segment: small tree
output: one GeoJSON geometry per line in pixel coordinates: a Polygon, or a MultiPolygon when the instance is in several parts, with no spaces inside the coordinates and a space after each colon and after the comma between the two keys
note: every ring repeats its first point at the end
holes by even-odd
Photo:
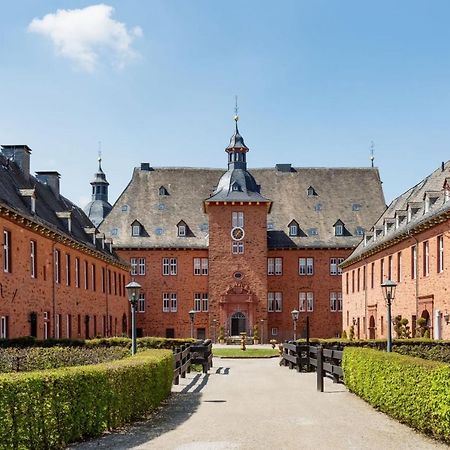
{"type": "Polygon", "coordinates": [[[349,340],[352,341],[353,341],[354,337],[354,325],[351,325],[349,332],[349,340]]]}
{"type": "Polygon", "coordinates": [[[425,334],[427,330],[427,321],[425,318],[421,317],[422,318],[417,319],[417,328],[416,333],[418,336],[419,337],[425,337],[425,334]]]}
{"type": "Polygon", "coordinates": [[[224,333],[225,333],[224,326],[220,326],[219,331],[218,339],[220,343],[221,342],[224,341],[225,338],[224,333]]]}
{"type": "Polygon", "coordinates": [[[343,330],[341,337],[342,339],[346,339],[347,341],[348,337],[347,339],[347,334],[345,330],[343,330]]]}
{"type": "Polygon", "coordinates": [[[257,324],[256,323],[253,327],[253,337],[254,341],[259,341],[259,328],[257,324]]]}

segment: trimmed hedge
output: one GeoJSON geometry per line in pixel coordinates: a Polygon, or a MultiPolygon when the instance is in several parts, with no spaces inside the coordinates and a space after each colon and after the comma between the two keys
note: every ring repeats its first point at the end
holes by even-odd
{"type": "MultiPolygon", "coordinates": [[[[97,338],[85,340],[83,339],[53,339],[41,340],[31,337],[22,337],[10,339],[0,339],[0,348],[5,348],[16,347],[20,348],[37,347],[52,347],[56,346],[67,347],[111,347],[115,346],[122,347],[131,348],[131,339],[126,337],[97,338]]],[[[182,339],[155,337],[145,337],[136,339],[138,348],[145,349],[153,348],[162,349],[171,349],[176,346],[180,346],[183,344],[195,342],[193,339],[182,339]]]]}
{"type": "Polygon", "coordinates": [[[393,353],[386,353],[371,349],[345,347],[342,365],[344,372],[344,380],[347,388],[381,411],[402,422],[420,431],[431,435],[437,438],[450,442],[450,366],[439,362],[420,359],[393,353]]]}
{"type": "Polygon", "coordinates": [[[63,448],[70,443],[100,434],[105,431],[118,427],[128,422],[141,418],[157,406],[170,393],[173,374],[173,353],[166,350],[150,350],[129,358],[96,365],[64,368],[35,372],[8,374],[0,375],[0,448],[5,449],[14,448],[55,449],[63,448]]]}

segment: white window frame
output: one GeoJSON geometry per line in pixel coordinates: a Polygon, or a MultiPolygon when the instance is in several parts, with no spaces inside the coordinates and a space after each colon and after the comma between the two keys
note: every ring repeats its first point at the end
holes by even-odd
{"type": "Polygon", "coordinates": [[[133,237],[137,237],[140,236],[141,232],[141,226],[139,225],[132,225],[132,235],[133,237]]]}
{"type": "Polygon", "coordinates": [[[330,311],[333,312],[337,312],[337,292],[330,292],[330,311]]]}
{"type": "Polygon", "coordinates": [[[3,268],[4,272],[10,273],[11,271],[11,232],[7,230],[3,230],[3,268]]]}
{"type": "Polygon", "coordinates": [[[330,275],[335,276],[338,274],[337,269],[338,267],[337,258],[330,258],[330,275]]]}
{"type": "Polygon", "coordinates": [[[275,269],[274,273],[279,276],[282,275],[283,270],[282,265],[283,267],[283,261],[281,257],[276,257],[275,259],[274,257],[275,263],[275,269]]]}
{"type": "Polygon", "coordinates": [[[201,270],[201,258],[193,258],[193,261],[194,275],[199,276],[200,276],[202,271],[201,270]]]}
{"type": "Polygon", "coordinates": [[[338,236],[342,236],[343,234],[343,230],[344,228],[342,224],[336,224],[335,227],[335,235],[338,236]]]}
{"type": "Polygon", "coordinates": [[[37,278],[36,251],[36,241],[32,240],[30,240],[30,262],[31,278],[33,278],[33,279],[37,278]]]}
{"type": "Polygon", "coordinates": [[[164,292],[163,295],[163,312],[170,312],[170,293],[166,292],[164,292]]]}
{"type": "Polygon", "coordinates": [[[178,227],[178,236],[181,237],[186,237],[186,225],[180,224],[178,227]]]}
{"type": "Polygon", "coordinates": [[[130,274],[133,276],[137,275],[137,258],[133,257],[131,258],[130,259],[130,274]]]}
{"type": "Polygon", "coordinates": [[[59,284],[60,282],[60,251],[59,249],[55,249],[54,252],[54,270],[55,272],[54,277],[55,283],[59,284]]]}
{"type": "Polygon", "coordinates": [[[306,275],[306,258],[302,257],[300,257],[299,260],[299,275],[303,276],[306,275]]]}
{"type": "Polygon", "coordinates": [[[240,211],[236,212],[232,212],[232,228],[238,227],[243,228],[244,226],[244,213],[240,211]]]}
{"type": "Polygon", "coordinates": [[[271,330],[271,335],[273,336],[277,336],[278,334],[278,327],[272,327],[271,330]]]}
{"type": "Polygon", "coordinates": [[[274,275],[275,273],[275,269],[274,258],[270,257],[271,258],[267,258],[267,274],[270,275],[274,275]]]}
{"type": "Polygon", "coordinates": [[[282,292],[268,292],[268,312],[282,312],[282,292]]]}
{"type": "Polygon", "coordinates": [[[437,272],[439,273],[443,273],[444,271],[444,242],[443,235],[441,235],[437,237],[438,251],[437,272]]]}
{"type": "Polygon", "coordinates": [[[76,257],[75,260],[75,285],[78,289],[80,286],[80,261],[78,257],[76,257]]]}
{"type": "Polygon", "coordinates": [[[171,293],[170,302],[170,312],[177,312],[177,294],[175,293],[171,293]]]}
{"type": "Polygon", "coordinates": [[[429,250],[429,241],[425,241],[423,246],[424,250],[424,268],[423,266],[424,272],[424,276],[428,276],[430,272],[429,268],[430,264],[429,265],[430,261],[429,255],[430,257],[429,250]]]}
{"type": "Polygon", "coordinates": [[[417,245],[413,245],[412,248],[411,253],[412,263],[411,268],[412,266],[412,271],[411,278],[414,279],[416,278],[418,274],[417,271],[417,245]]]}
{"type": "Polygon", "coordinates": [[[208,293],[203,293],[202,296],[202,311],[204,312],[208,312],[209,308],[209,306],[208,293]]]}
{"type": "Polygon", "coordinates": [[[309,312],[313,312],[314,308],[314,293],[312,292],[307,292],[306,298],[307,302],[307,311],[309,312]]]}
{"type": "Polygon", "coordinates": [[[194,293],[194,305],[193,310],[197,312],[200,312],[201,310],[201,293],[194,293]]]}
{"type": "Polygon", "coordinates": [[[145,308],[146,304],[145,297],[145,293],[140,292],[137,305],[137,312],[140,313],[145,313],[145,308]]]}
{"type": "Polygon", "coordinates": [[[314,258],[312,257],[307,257],[306,260],[306,275],[308,275],[309,276],[314,275],[314,258]]]}
{"type": "Polygon", "coordinates": [[[89,283],[88,268],[88,262],[86,261],[84,261],[84,289],[87,290],[88,290],[89,283]]]}
{"type": "Polygon", "coordinates": [[[292,236],[297,236],[298,234],[298,226],[295,224],[291,224],[289,228],[289,235],[292,236]]]}
{"type": "Polygon", "coordinates": [[[209,272],[209,259],[207,258],[201,258],[201,273],[202,275],[207,276],[209,272]]]}
{"type": "Polygon", "coordinates": [[[241,241],[232,241],[232,253],[235,254],[243,254],[244,252],[244,243],[241,241]]]}
{"type": "Polygon", "coordinates": [[[93,291],[96,291],[96,269],[95,264],[91,264],[91,287],[93,291]]]}
{"type": "Polygon", "coordinates": [[[65,256],[65,270],[66,286],[70,286],[70,281],[71,283],[70,276],[70,254],[66,253],[65,256]]]}
{"type": "Polygon", "coordinates": [[[0,338],[3,339],[7,339],[8,335],[8,316],[1,316],[0,319],[0,338]]]}
{"type": "Polygon", "coordinates": [[[139,259],[138,257],[138,275],[145,275],[146,271],[146,261],[144,257],[140,257],[139,259]]]}
{"type": "Polygon", "coordinates": [[[56,339],[60,339],[61,335],[60,333],[61,323],[61,314],[56,314],[55,319],[55,337],[56,339]]]}

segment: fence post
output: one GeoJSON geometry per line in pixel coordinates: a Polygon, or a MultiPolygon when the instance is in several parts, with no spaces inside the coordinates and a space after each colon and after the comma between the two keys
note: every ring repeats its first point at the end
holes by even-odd
{"type": "Polygon", "coordinates": [[[317,373],[317,391],[322,392],[324,391],[324,387],[323,366],[323,348],[320,344],[317,348],[317,369],[316,367],[317,373]]]}

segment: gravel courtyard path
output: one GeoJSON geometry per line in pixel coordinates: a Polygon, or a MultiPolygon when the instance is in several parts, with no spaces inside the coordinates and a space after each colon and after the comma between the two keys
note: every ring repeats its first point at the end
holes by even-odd
{"type": "Polygon", "coordinates": [[[326,380],[324,393],[316,393],[315,374],[301,374],[278,365],[278,358],[249,360],[225,359],[214,358],[214,366],[208,375],[190,373],[178,386],[174,386],[172,395],[150,420],[121,431],[70,448],[77,449],[166,449],[189,450],[244,449],[381,449],[385,450],[396,449],[448,449],[448,447],[418,434],[375,410],[354,395],[346,391],[345,387],[326,380]]]}

